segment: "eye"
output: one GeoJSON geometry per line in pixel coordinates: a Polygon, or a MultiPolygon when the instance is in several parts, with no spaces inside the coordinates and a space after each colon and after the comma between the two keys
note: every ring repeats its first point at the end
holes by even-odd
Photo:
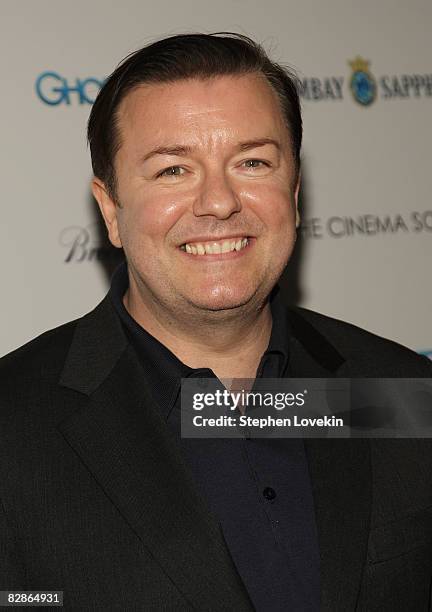
{"type": "Polygon", "coordinates": [[[185,170],[182,167],[178,166],[171,166],[158,173],[155,178],[164,177],[175,177],[182,176],[185,170]]]}
{"type": "Polygon", "coordinates": [[[269,163],[262,160],[256,159],[250,159],[243,162],[244,167],[248,169],[255,169],[263,167],[269,167],[270,165],[269,163]]]}

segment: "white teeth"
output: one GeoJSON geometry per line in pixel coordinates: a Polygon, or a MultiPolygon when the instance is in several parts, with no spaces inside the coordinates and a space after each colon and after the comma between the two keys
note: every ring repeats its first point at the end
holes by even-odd
{"type": "Polygon", "coordinates": [[[199,243],[191,244],[187,243],[179,248],[190,254],[197,255],[226,253],[233,251],[239,251],[247,246],[249,241],[246,237],[235,241],[226,240],[222,242],[215,242],[212,244],[205,244],[199,243]]]}
{"type": "Polygon", "coordinates": [[[221,245],[219,244],[215,244],[211,245],[207,244],[205,246],[205,250],[207,254],[219,254],[221,251],[221,245]]]}

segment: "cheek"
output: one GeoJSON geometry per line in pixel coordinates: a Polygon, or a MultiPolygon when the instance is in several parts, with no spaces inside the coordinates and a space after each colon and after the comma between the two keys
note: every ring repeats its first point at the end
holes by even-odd
{"type": "Polygon", "coordinates": [[[135,197],[133,202],[130,201],[124,205],[124,217],[122,225],[128,234],[134,237],[136,242],[149,241],[159,241],[164,238],[183,215],[187,205],[183,198],[176,198],[173,194],[163,193],[155,193],[147,192],[138,197],[135,197]]]}
{"type": "Polygon", "coordinates": [[[287,225],[295,224],[295,199],[294,194],[290,188],[276,183],[277,184],[256,185],[242,191],[243,201],[248,204],[251,210],[257,215],[267,228],[271,228],[282,233],[286,231],[287,225]]]}

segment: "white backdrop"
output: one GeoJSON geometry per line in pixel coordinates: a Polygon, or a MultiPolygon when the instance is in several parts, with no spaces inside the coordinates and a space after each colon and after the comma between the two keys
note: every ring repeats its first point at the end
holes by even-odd
{"type": "Polygon", "coordinates": [[[89,189],[91,169],[85,138],[86,122],[98,85],[126,54],[159,37],[181,32],[230,30],[242,32],[263,43],[274,59],[295,66],[304,82],[303,106],[305,134],[302,238],[294,263],[298,268],[297,300],[302,305],[354,323],[420,351],[432,351],[432,287],[430,270],[432,250],[431,154],[432,146],[432,47],[430,37],[432,4],[425,0],[398,1],[290,0],[212,0],[106,1],[2,0],[0,7],[0,62],[2,78],[1,114],[2,206],[0,242],[2,269],[2,315],[0,354],[8,352],[41,332],[85,313],[105,295],[109,279],[98,258],[105,256],[94,228],[95,217],[89,189]],[[349,86],[354,70],[365,88],[356,91],[376,98],[368,105],[359,104],[349,86]],[[348,63],[358,57],[370,63],[353,67],[348,63]]]}

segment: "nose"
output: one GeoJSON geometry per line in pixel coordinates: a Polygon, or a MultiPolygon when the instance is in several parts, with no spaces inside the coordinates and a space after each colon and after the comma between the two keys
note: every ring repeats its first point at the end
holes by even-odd
{"type": "Polygon", "coordinates": [[[194,206],[193,211],[196,216],[211,215],[220,219],[224,219],[228,218],[235,212],[239,212],[241,209],[240,199],[233,186],[226,175],[223,171],[218,172],[213,170],[207,172],[202,181],[199,192],[194,202],[194,206]]]}

